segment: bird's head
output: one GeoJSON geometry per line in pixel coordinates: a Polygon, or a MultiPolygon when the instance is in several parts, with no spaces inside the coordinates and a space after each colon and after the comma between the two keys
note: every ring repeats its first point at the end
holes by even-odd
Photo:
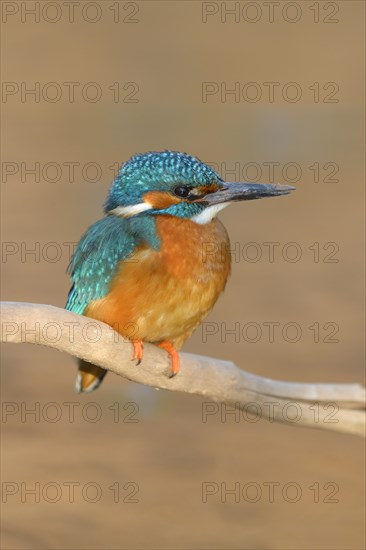
{"type": "Polygon", "coordinates": [[[210,167],[196,158],[184,153],[169,151],[162,152],[152,152],[136,155],[121,166],[119,173],[112,185],[105,204],[105,213],[128,218],[141,215],[154,215],[163,214],[192,220],[198,223],[208,223],[221,210],[232,201],[249,200],[279,195],[288,194],[294,187],[265,184],[239,183],[224,182],[220,176],[210,167]]]}

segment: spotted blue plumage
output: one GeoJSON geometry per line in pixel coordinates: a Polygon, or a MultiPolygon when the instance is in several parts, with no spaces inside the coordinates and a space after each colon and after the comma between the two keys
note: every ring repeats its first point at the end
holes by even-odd
{"type": "Polygon", "coordinates": [[[198,159],[186,153],[165,151],[163,152],[152,152],[136,155],[123,164],[111,188],[105,204],[105,211],[107,212],[119,206],[126,206],[140,203],[144,194],[154,189],[162,191],[170,191],[172,186],[180,184],[186,185],[191,188],[212,183],[222,184],[223,180],[213,169],[198,159]]]}
{"type": "MultiPolygon", "coordinates": [[[[137,246],[144,244],[159,250],[160,242],[156,232],[156,214],[164,214],[187,218],[197,215],[205,206],[199,204],[181,203],[162,210],[150,210],[129,218],[121,218],[110,215],[92,225],[82,237],[74,253],[68,269],[73,282],[65,308],[81,315],[91,301],[102,298],[108,293],[110,284],[115,274],[120,261],[130,258],[137,246]]],[[[110,189],[105,205],[105,213],[107,214],[118,206],[131,206],[143,202],[143,195],[151,190],[170,191],[177,185],[185,185],[191,188],[212,183],[222,184],[222,180],[216,172],[198,159],[185,153],[166,151],[138,154],[122,165],[119,172],[110,189]]]]}

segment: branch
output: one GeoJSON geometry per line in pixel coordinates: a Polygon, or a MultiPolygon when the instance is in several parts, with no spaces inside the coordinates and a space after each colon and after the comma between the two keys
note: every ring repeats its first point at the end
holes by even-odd
{"type": "Polygon", "coordinates": [[[169,379],[170,361],[165,351],[150,344],[144,346],[144,358],[138,367],[131,363],[132,344],[125,340],[108,325],[94,320],[53,306],[27,303],[1,302],[1,342],[30,343],[48,346],[93,363],[132,381],[158,388],[204,396],[206,401],[203,406],[206,417],[218,411],[218,403],[236,407],[242,410],[243,417],[253,421],[253,417],[265,418],[272,422],[280,422],[298,426],[305,426],[365,436],[365,411],[366,397],[365,388],[357,384],[312,384],[277,381],[254,375],[238,368],[234,363],[181,352],[181,371],[174,379],[169,379]]]}

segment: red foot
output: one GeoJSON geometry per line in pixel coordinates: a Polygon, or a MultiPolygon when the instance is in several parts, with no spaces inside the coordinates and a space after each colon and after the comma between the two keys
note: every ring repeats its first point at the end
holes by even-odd
{"type": "Polygon", "coordinates": [[[137,360],[137,365],[139,365],[140,364],[143,357],[143,342],[140,340],[135,340],[131,343],[133,343],[133,351],[132,360],[137,360]]]}
{"type": "Polygon", "coordinates": [[[171,373],[169,377],[171,378],[173,377],[179,372],[180,368],[180,361],[178,353],[176,349],[171,342],[167,341],[160,342],[157,346],[165,350],[170,355],[172,364],[172,368],[171,373]]]}

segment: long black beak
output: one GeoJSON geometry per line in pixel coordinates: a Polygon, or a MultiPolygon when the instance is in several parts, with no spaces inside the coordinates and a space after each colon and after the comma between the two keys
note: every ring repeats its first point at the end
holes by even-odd
{"type": "Polygon", "coordinates": [[[222,188],[215,192],[208,194],[199,201],[204,202],[208,205],[213,205],[228,202],[259,199],[262,198],[289,194],[291,191],[295,190],[295,187],[284,185],[261,184],[251,183],[245,183],[225,182],[222,188]]]}

